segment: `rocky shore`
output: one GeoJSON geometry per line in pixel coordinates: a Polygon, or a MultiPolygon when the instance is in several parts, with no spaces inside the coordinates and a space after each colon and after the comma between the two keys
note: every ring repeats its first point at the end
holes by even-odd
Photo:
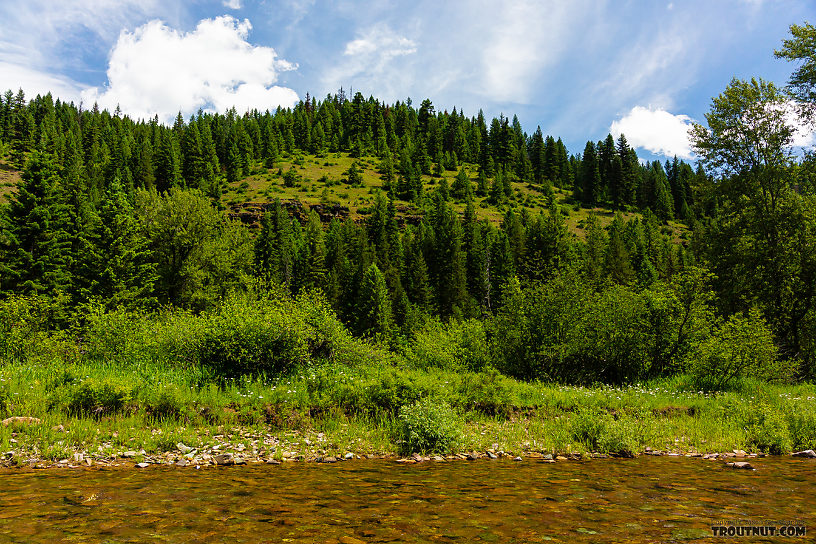
{"type": "MultiPolygon", "coordinates": [[[[732,468],[752,469],[748,459],[765,457],[766,453],[735,450],[724,452],[706,452],[652,449],[648,447],[642,452],[622,452],[617,454],[568,452],[563,453],[527,450],[512,452],[495,448],[444,455],[420,455],[400,456],[391,452],[361,452],[326,441],[324,433],[305,433],[291,432],[280,435],[254,432],[236,427],[223,434],[202,435],[199,445],[189,445],[179,442],[163,451],[119,449],[112,443],[104,443],[96,452],[77,449],[63,459],[46,459],[25,447],[24,440],[14,432],[9,442],[11,449],[0,453],[0,467],[37,469],[107,467],[136,468],[144,469],[153,466],[169,466],[200,469],[207,467],[256,464],[313,463],[334,463],[365,459],[390,459],[399,464],[506,459],[517,461],[530,460],[543,463],[551,463],[612,458],[630,458],[642,455],[697,458],[708,461],[724,461],[732,468]]],[[[808,450],[790,454],[795,457],[816,459],[816,451],[808,450]]],[[[14,424],[34,425],[40,422],[35,418],[14,418],[14,424]]],[[[61,425],[51,431],[65,432],[61,425]]],[[[3,424],[8,425],[11,421],[5,420],[3,424]]]]}

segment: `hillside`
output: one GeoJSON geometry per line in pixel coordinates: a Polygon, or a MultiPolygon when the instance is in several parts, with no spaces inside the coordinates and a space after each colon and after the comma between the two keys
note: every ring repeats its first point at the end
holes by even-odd
{"type": "MultiPolygon", "coordinates": [[[[375,157],[352,158],[349,153],[332,153],[325,156],[305,155],[284,158],[276,164],[276,168],[269,169],[258,166],[254,169],[252,175],[226,186],[222,200],[232,215],[253,226],[264,208],[277,199],[288,205],[289,212],[301,208],[306,211],[313,207],[325,222],[332,218],[360,220],[368,213],[368,208],[374,201],[375,191],[384,189],[378,168],[379,160],[375,157]],[[358,186],[349,185],[346,181],[348,170],[355,161],[362,174],[362,183],[358,186]],[[282,174],[294,169],[299,178],[292,187],[285,186],[282,174]]],[[[519,214],[523,210],[535,215],[548,207],[548,197],[539,187],[511,180],[512,196],[497,206],[486,196],[474,195],[478,218],[499,226],[508,208],[514,208],[519,214]]],[[[615,212],[609,208],[601,207],[587,208],[576,204],[571,191],[554,187],[553,193],[570,231],[580,238],[584,238],[584,220],[594,213],[604,228],[611,222],[615,212]]],[[[423,211],[412,202],[397,199],[395,203],[398,223],[416,223],[423,211]]],[[[456,171],[445,170],[440,177],[422,175],[422,182],[426,194],[438,188],[443,179],[451,188],[457,175],[456,171]]],[[[676,241],[685,240],[689,229],[680,222],[668,221],[662,230],[676,241]]],[[[478,165],[464,164],[474,189],[477,183],[478,165]]],[[[465,202],[451,197],[450,204],[461,216],[464,212],[465,202]]],[[[626,220],[643,215],[638,212],[622,212],[626,220]]]]}
{"type": "MultiPolygon", "coordinates": [[[[383,183],[378,170],[379,160],[375,157],[353,158],[349,153],[331,153],[323,156],[300,154],[282,158],[274,168],[265,168],[259,163],[255,165],[251,175],[226,186],[221,200],[230,216],[241,221],[251,228],[256,228],[261,214],[276,199],[280,199],[290,213],[304,221],[309,209],[315,209],[325,223],[334,218],[359,221],[366,216],[377,190],[383,190],[383,183]],[[362,177],[362,183],[358,186],[349,185],[346,181],[348,170],[355,161],[362,177]],[[281,174],[293,169],[299,177],[293,186],[287,187],[281,174]]],[[[539,187],[511,180],[512,195],[506,202],[498,205],[493,204],[487,196],[474,195],[478,218],[499,226],[508,208],[513,208],[519,213],[525,209],[531,214],[536,214],[548,207],[548,197],[539,187]]],[[[601,207],[587,208],[576,204],[571,191],[554,187],[553,193],[570,231],[580,239],[584,239],[584,221],[592,214],[596,215],[602,227],[607,227],[616,213],[609,208],[601,207]]],[[[5,160],[0,159],[0,202],[6,201],[20,180],[20,173],[5,160]]],[[[398,223],[409,224],[418,222],[423,212],[415,203],[397,199],[395,206],[398,223]]],[[[451,188],[458,172],[445,170],[440,177],[422,175],[423,186],[426,193],[438,188],[443,179],[451,188]]],[[[663,227],[663,233],[669,235],[676,243],[687,238],[689,230],[685,224],[669,220],[663,227]]],[[[478,166],[469,163],[466,167],[472,186],[476,187],[478,166]]],[[[465,202],[451,198],[450,204],[461,216],[464,212],[465,202]]],[[[643,216],[638,212],[621,212],[626,220],[643,216]]]]}

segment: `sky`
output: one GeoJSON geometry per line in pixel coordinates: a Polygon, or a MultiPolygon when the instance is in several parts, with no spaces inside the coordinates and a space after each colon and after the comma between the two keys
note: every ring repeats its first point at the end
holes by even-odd
{"type": "Polygon", "coordinates": [[[571,153],[581,153],[586,142],[624,133],[642,158],[694,158],[686,134],[690,122],[703,122],[712,100],[735,78],[761,77],[783,86],[795,66],[774,58],[773,52],[788,35],[789,25],[816,21],[815,0],[513,0],[496,1],[434,0],[393,1],[249,0],[0,0],[0,90],[22,88],[29,98],[46,91],[63,100],[115,109],[138,118],[158,117],[168,123],[181,111],[186,118],[199,111],[289,108],[308,93],[320,99],[342,87],[390,103],[410,97],[415,105],[429,97],[438,111],[456,108],[473,117],[481,108],[487,117],[517,115],[526,133],[540,127],[545,134],[561,137],[571,153]]]}

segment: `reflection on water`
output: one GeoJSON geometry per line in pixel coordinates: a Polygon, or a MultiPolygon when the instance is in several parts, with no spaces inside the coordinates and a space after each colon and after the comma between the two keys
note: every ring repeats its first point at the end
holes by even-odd
{"type": "Polygon", "coordinates": [[[201,469],[157,467],[141,470],[90,470],[6,471],[0,474],[0,542],[288,542],[571,542],[671,542],[710,537],[712,523],[730,520],[800,520],[808,526],[808,539],[816,533],[816,510],[813,492],[816,487],[816,461],[766,458],[752,460],[757,472],[724,468],[724,463],[682,458],[642,457],[637,459],[546,464],[529,461],[477,461],[400,466],[388,461],[355,461],[331,465],[293,464],[201,469]]]}

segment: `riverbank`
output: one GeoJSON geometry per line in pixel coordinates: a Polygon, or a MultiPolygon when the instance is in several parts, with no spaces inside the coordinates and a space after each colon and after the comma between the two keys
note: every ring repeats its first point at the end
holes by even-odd
{"type": "MultiPolygon", "coordinates": [[[[45,381],[42,376],[23,379],[23,375],[48,372],[44,369],[4,367],[3,380],[19,408],[0,425],[0,453],[3,467],[135,466],[141,463],[186,466],[256,463],[329,462],[363,458],[387,458],[409,463],[418,461],[514,457],[559,461],[611,456],[664,455],[732,459],[813,449],[816,442],[816,392],[811,385],[782,386],[757,383],[742,391],[716,394],[675,390],[683,380],[623,388],[603,387],[587,388],[524,383],[491,374],[462,374],[408,370],[373,378],[364,370],[325,368],[265,384],[255,381],[187,392],[189,404],[178,405],[173,416],[156,417],[156,406],[131,403],[112,413],[94,410],[92,415],[71,415],[66,408],[38,401],[38,389],[45,381]],[[363,398],[383,393],[386,383],[395,379],[403,385],[422,382],[439,403],[449,407],[450,421],[435,419],[433,413],[419,414],[426,425],[413,431],[436,437],[440,428],[447,429],[444,444],[428,442],[428,448],[410,449],[405,429],[408,411],[364,413],[360,406],[316,400],[315,393],[331,397],[340,382],[353,387],[363,398]],[[464,402],[461,395],[474,393],[473,382],[493,380],[494,395],[508,402],[486,410],[485,403],[464,402]],[[335,388],[313,387],[318,373],[335,388]],[[275,398],[276,394],[292,398],[287,402],[275,398]]],[[[421,410],[422,404],[407,404],[421,410]]]]}
{"type": "Polygon", "coordinates": [[[8,466],[45,466],[95,463],[187,461],[202,466],[221,454],[267,462],[294,458],[308,460],[372,455],[396,457],[461,455],[564,456],[597,454],[631,456],[651,450],[685,455],[742,451],[750,453],[783,454],[816,448],[816,384],[779,384],[743,377],[729,381],[727,391],[705,391],[693,376],[683,373],[626,386],[572,386],[513,379],[493,369],[483,327],[475,322],[432,325],[404,346],[387,346],[352,336],[320,298],[304,297],[231,298],[212,311],[196,315],[177,310],[154,313],[86,311],[72,327],[52,331],[31,301],[5,301],[0,326],[0,443],[1,462],[8,466]]]}

